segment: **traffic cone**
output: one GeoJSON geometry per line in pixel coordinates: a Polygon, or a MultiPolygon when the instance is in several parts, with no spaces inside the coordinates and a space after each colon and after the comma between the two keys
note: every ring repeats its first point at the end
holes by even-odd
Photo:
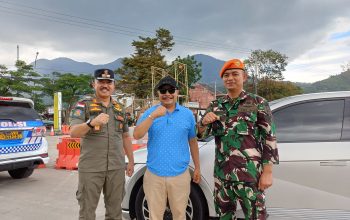
{"type": "Polygon", "coordinates": [[[52,125],[51,127],[50,136],[54,136],[54,130],[52,125]]]}

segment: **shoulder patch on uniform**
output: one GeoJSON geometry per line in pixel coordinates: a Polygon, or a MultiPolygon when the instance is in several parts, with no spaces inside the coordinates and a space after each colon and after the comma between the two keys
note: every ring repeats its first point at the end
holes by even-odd
{"type": "Polygon", "coordinates": [[[94,98],[92,97],[93,96],[87,95],[85,96],[81,99],[78,101],[81,102],[90,101],[94,98]]]}
{"type": "Polygon", "coordinates": [[[82,115],[83,111],[81,109],[77,109],[75,110],[74,111],[73,116],[80,117],[82,115]]]}

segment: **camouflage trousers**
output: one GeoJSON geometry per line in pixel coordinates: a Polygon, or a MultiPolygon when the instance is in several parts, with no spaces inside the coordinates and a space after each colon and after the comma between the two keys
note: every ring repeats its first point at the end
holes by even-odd
{"type": "Polygon", "coordinates": [[[220,220],[227,220],[236,219],[237,200],[239,201],[245,216],[245,220],[266,220],[267,216],[265,204],[265,195],[262,191],[258,190],[257,185],[251,183],[233,182],[223,181],[215,177],[214,201],[216,212],[220,216],[220,220]]]}

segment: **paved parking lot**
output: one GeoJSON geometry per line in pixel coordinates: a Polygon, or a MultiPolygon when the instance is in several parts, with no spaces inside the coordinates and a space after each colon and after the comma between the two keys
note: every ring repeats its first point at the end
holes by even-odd
{"type": "MultiPolygon", "coordinates": [[[[28,178],[16,180],[11,178],[7,172],[0,172],[0,219],[3,220],[63,220],[77,220],[79,207],[75,198],[75,192],[77,187],[78,177],[78,172],[66,170],[62,169],[58,170],[54,168],[56,158],[58,153],[55,147],[59,141],[59,136],[46,136],[49,143],[49,151],[50,161],[46,168],[36,169],[32,175],[28,178]]],[[[309,218],[297,218],[289,213],[277,214],[271,210],[269,220],[280,220],[311,219],[309,218]]],[[[97,220],[104,220],[104,210],[103,197],[101,196],[100,202],[96,211],[97,220]]],[[[344,213],[344,218],[338,219],[347,219],[348,213],[344,213]]],[[[321,215],[319,219],[328,219],[321,215]]]]}
{"type": "MultiPolygon", "coordinates": [[[[77,171],[57,170],[54,168],[55,160],[57,156],[56,146],[60,137],[54,136],[48,136],[50,161],[47,168],[36,169],[32,175],[29,178],[17,180],[11,178],[7,172],[0,172],[0,219],[3,220],[49,220],[74,220],[78,219],[78,211],[79,207],[75,198],[75,192],[77,187],[78,177],[77,171]]],[[[102,196],[96,212],[98,220],[104,219],[104,206],[102,196]]]]}

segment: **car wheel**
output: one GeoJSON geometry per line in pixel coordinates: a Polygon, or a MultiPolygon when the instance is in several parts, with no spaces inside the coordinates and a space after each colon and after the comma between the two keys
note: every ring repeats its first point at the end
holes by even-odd
{"type": "MultiPolygon", "coordinates": [[[[188,204],[186,208],[186,220],[207,220],[208,218],[208,211],[206,202],[203,198],[202,193],[199,187],[198,186],[194,186],[194,184],[191,184],[191,190],[188,202],[188,204]]],[[[148,220],[150,219],[149,215],[149,211],[143,188],[143,186],[141,186],[136,197],[135,205],[136,219],[141,220],[148,220]]],[[[172,216],[171,211],[169,205],[167,205],[166,210],[164,214],[164,220],[172,220],[172,216]]]]}
{"type": "Polygon", "coordinates": [[[17,179],[26,178],[30,176],[33,172],[34,171],[34,167],[24,167],[26,168],[22,168],[11,170],[8,171],[8,172],[12,178],[17,179]]]}

